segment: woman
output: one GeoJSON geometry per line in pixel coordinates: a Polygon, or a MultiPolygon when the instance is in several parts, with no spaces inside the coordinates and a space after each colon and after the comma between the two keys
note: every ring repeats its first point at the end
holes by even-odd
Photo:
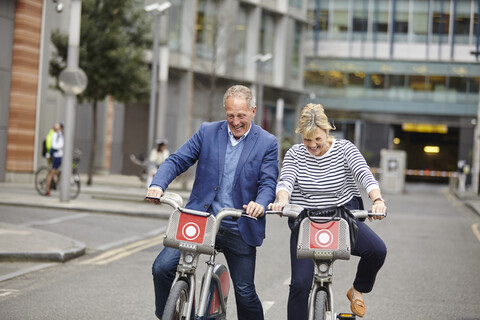
{"type": "Polygon", "coordinates": [[[152,149],[149,156],[148,179],[147,177],[146,186],[148,190],[155,174],[160,166],[170,154],[169,150],[167,149],[167,145],[165,145],[169,142],[165,139],[158,139],[157,142],[157,147],[152,149]]]}
{"type": "MultiPolygon", "coordinates": [[[[363,209],[363,204],[360,193],[356,185],[355,179],[363,186],[372,202],[372,212],[386,212],[386,205],[381,195],[379,185],[373,176],[363,157],[359,151],[350,141],[343,139],[336,139],[328,134],[333,128],[330,124],[322,106],[318,104],[309,104],[303,108],[296,133],[302,134],[303,144],[293,145],[286,153],[276,191],[276,202],[268,205],[269,210],[280,211],[288,203],[297,204],[307,208],[323,208],[344,206],[350,209],[363,209]]],[[[347,297],[351,303],[351,311],[362,318],[365,313],[365,305],[362,294],[370,292],[373,287],[377,273],[383,264],[386,256],[386,247],[382,240],[363,222],[358,221],[358,236],[355,248],[351,254],[361,257],[353,285],[347,293],[347,297]]],[[[290,244],[291,266],[291,280],[288,304],[288,320],[308,319],[308,298],[313,278],[313,262],[309,259],[296,259],[297,238],[291,235],[290,244]]],[[[290,230],[293,226],[293,219],[289,219],[290,230]]],[[[373,219],[381,219],[384,217],[377,217],[373,219]]]]}

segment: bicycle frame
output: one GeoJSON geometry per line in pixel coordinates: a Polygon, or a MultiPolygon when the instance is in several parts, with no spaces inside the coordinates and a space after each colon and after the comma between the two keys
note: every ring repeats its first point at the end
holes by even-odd
{"type": "MultiPolygon", "coordinates": [[[[309,217],[300,222],[297,246],[297,258],[305,258],[312,259],[314,263],[314,274],[312,287],[310,292],[308,308],[308,319],[311,320],[324,317],[316,315],[317,293],[324,290],[326,294],[326,319],[333,320],[337,318],[334,308],[333,287],[332,289],[333,277],[333,265],[336,259],[345,260],[350,260],[350,240],[349,225],[344,219],[327,217],[309,217]]],[[[286,217],[295,218],[299,215],[304,208],[301,206],[293,204],[287,204],[282,211],[267,211],[266,214],[279,214],[286,217]]],[[[368,217],[377,215],[386,217],[387,213],[372,213],[366,210],[349,210],[357,219],[364,219],[368,217]]],[[[354,314],[340,313],[337,319],[356,319],[354,314]]]]}
{"type": "Polygon", "coordinates": [[[172,289],[178,281],[183,280],[187,281],[189,288],[188,302],[183,311],[185,319],[190,319],[195,300],[195,276],[199,258],[201,254],[209,255],[209,260],[206,262],[207,268],[204,274],[199,300],[196,319],[204,319],[208,317],[226,316],[226,300],[228,295],[230,280],[227,269],[222,265],[214,263],[217,252],[215,249],[215,238],[219,228],[221,220],[227,216],[241,217],[243,210],[229,209],[223,209],[215,216],[208,213],[182,208],[164,196],[159,200],[163,203],[166,203],[175,208],[169,219],[169,223],[164,238],[164,246],[175,248],[180,250],[180,258],[175,278],[172,284],[172,289]]]}
{"type": "Polygon", "coordinates": [[[309,320],[314,319],[315,313],[316,293],[320,290],[327,292],[327,303],[326,307],[327,315],[327,319],[334,319],[336,316],[334,308],[334,302],[332,285],[333,277],[333,267],[334,261],[338,259],[345,260],[350,260],[350,239],[348,223],[343,219],[337,218],[331,221],[331,218],[317,217],[310,219],[304,219],[300,225],[298,238],[297,255],[298,258],[309,258],[313,260],[314,264],[314,278],[309,300],[309,320]]]}

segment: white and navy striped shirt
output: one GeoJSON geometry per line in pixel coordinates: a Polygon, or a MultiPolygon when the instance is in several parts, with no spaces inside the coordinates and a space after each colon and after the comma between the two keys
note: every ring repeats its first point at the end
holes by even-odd
{"type": "Polygon", "coordinates": [[[361,196],[356,184],[355,179],[364,187],[368,194],[372,190],[380,188],[364,158],[355,145],[348,140],[342,139],[333,139],[332,145],[323,156],[313,156],[307,149],[304,144],[293,145],[287,152],[284,158],[279,182],[277,186],[277,191],[284,190],[290,194],[290,203],[310,208],[324,208],[340,206],[348,202],[354,196],[361,196]]]}

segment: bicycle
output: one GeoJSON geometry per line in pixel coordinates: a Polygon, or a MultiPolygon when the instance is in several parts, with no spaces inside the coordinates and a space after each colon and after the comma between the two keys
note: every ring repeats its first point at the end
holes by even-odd
{"type": "MultiPolygon", "coordinates": [[[[314,274],[312,287],[310,293],[308,307],[308,319],[313,320],[356,319],[356,315],[351,313],[342,313],[336,314],[334,309],[333,286],[333,265],[336,260],[350,260],[350,239],[349,226],[346,220],[339,217],[335,217],[309,216],[301,221],[298,234],[297,253],[297,258],[309,258],[313,260],[314,264],[314,274]]],[[[277,214],[288,217],[295,218],[301,213],[304,208],[298,205],[293,204],[289,204],[284,207],[283,211],[266,211],[266,214],[277,214]]],[[[349,210],[355,217],[361,220],[375,216],[386,216],[386,213],[375,213],[365,210],[349,210]]]]}
{"type": "Polygon", "coordinates": [[[182,208],[182,200],[179,195],[172,193],[165,193],[160,199],[161,203],[170,205],[174,210],[170,217],[165,236],[163,242],[164,246],[180,249],[180,258],[176,274],[162,316],[162,320],[191,319],[195,304],[195,287],[196,271],[200,255],[204,254],[210,256],[206,262],[207,267],[202,279],[197,311],[194,318],[198,320],[203,319],[226,319],[227,302],[230,285],[230,278],[228,270],[223,264],[216,264],[215,259],[219,251],[215,246],[215,240],[222,219],[229,216],[236,218],[245,217],[256,219],[247,215],[244,210],[224,208],[215,216],[210,213],[182,208]]]}
{"type": "MultiPolygon", "coordinates": [[[[81,188],[80,177],[78,170],[78,164],[80,161],[81,150],[75,148],[74,155],[72,165],[72,173],[70,183],[70,199],[74,199],[78,197],[81,188]]],[[[35,173],[35,188],[40,195],[46,195],[46,190],[47,178],[50,172],[51,168],[46,166],[41,166],[35,173]]],[[[61,170],[53,178],[50,185],[50,192],[52,192],[60,189],[61,184],[60,182],[61,174],[61,170]]]]}

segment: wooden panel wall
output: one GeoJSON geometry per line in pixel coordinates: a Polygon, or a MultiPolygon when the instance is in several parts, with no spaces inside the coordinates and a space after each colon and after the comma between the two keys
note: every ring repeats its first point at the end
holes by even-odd
{"type": "Polygon", "coordinates": [[[12,61],[12,71],[10,101],[10,109],[8,129],[7,162],[6,167],[7,171],[22,172],[29,172],[33,171],[34,152],[34,140],[36,120],[36,114],[37,94],[41,36],[42,16],[42,0],[17,0],[16,4],[12,61]]]}

